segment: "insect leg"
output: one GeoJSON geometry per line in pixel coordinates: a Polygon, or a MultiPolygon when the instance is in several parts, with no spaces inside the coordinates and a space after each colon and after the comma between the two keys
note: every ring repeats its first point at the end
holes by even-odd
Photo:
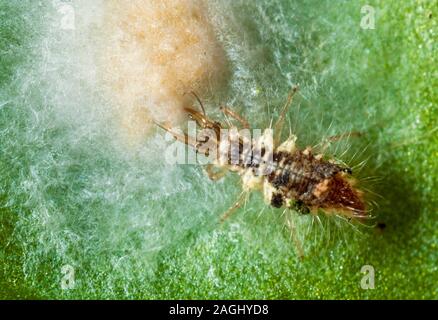
{"type": "Polygon", "coordinates": [[[243,204],[247,194],[247,192],[243,191],[240,195],[235,204],[226,211],[221,218],[221,222],[223,222],[232,215],[235,211],[237,209],[243,204]]]}
{"type": "Polygon", "coordinates": [[[230,116],[236,120],[242,125],[244,129],[249,129],[250,127],[250,126],[247,120],[234,111],[224,106],[221,106],[220,109],[225,115],[229,115],[230,116]]]}
{"type": "Polygon", "coordinates": [[[206,129],[213,129],[216,133],[217,137],[220,137],[220,132],[222,128],[220,123],[211,120],[206,116],[191,108],[187,107],[183,109],[188,113],[190,118],[196,121],[196,122],[201,128],[206,129]]]}
{"type": "Polygon", "coordinates": [[[212,121],[209,120],[208,117],[192,108],[188,107],[187,107],[183,109],[188,113],[190,118],[196,121],[199,126],[203,128],[207,128],[211,126],[212,121]]]}
{"type": "Polygon", "coordinates": [[[206,112],[203,104],[201,100],[197,94],[193,91],[191,91],[191,94],[195,97],[199,104],[201,108],[204,115],[205,116],[206,116],[206,112]]]}
{"type": "Polygon", "coordinates": [[[275,146],[279,144],[281,140],[282,131],[284,123],[285,118],[288,110],[292,102],[294,96],[298,90],[298,86],[293,86],[290,92],[289,93],[288,98],[285,104],[282,109],[279,117],[274,127],[274,144],[275,146]]]}
{"type": "Polygon", "coordinates": [[[210,164],[208,164],[205,168],[205,170],[208,176],[212,181],[216,181],[219,180],[225,176],[227,172],[227,170],[223,168],[217,171],[214,170],[214,165],[210,164]]]}

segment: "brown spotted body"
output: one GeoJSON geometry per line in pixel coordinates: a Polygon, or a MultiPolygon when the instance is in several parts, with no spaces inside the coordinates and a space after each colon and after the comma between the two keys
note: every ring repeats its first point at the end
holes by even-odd
{"type": "Polygon", "coordinates": [[[266,203],[277,208],[283,207],[297,210],[301,213],[316,213],[321,210],[329,214],[333,213],[343,215],[349,218],[362,218],[365,214],[366,210],[361,191],[354,187],[355,181],[350,168],[338,164],[331,160],[324,159],[322,155],[315,156],[310,148],[302,150],[295,147],[296,136],[292,136],[277,148],[261,145],[269,145],[268,141],[272,140],[268,129],[261,138],[250,145],[250,149],[244,149],[245,136],[236,136],[232,139],[219,142],[219,157],[226,161],[217,161],[214,165],[223,169],[236,172],[241,176],[244,191],[258,190],[263,192],[266,203]],[[234,165],[230,165],[232,152],[239,153],[238,160],[234,165]],[[234,140],[234,144],[229,140],[234,140]]]}
{"type": "Polygon", "coordinates": [[[349,169],[323,159],[320,157],[315,157],[309,149],[303,150],[297,150],[293,153],[281,152],[276,152],[273,157],[275,170],[265,178],[269,182],[276,191],[271,199],[271,205],[275,207],[294,207],[305,213],[308,209],[312,211],[316,211],[320,209],[332,210],[336,209],[359,214],[364,212],[365,208],[364,204],[361,198],[361,193],[353,188],[351,181],[348,181],[349,169]]]}

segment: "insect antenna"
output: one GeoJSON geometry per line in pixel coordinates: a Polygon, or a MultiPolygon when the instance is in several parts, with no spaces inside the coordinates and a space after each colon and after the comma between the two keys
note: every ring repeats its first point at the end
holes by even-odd
{"type": "Polygon", "coordinates": [[[220,136],[220,132],[222,128],[221,124],[217,122],[215,122],[211,120],[206,116],[191,108],[187,107],[183,108],[189,115],[190,119],[194,120],[201,128],[206,129],[212,129],[216,132],[217,140],[220,136]]]}
{"type": "Polygon", "coordinates": [[[192,137],[185,133],[182,134],[175,132],[169,124],[162,124],[158,122],[154,121],[157,126],[170,133],[175,139],[175,140],[179,141],[196,149],[197,148],[197,144],[196,139],[192,137]]]}
{"type": "MultiPolygon", "coordinates": [[[[203,113],[203,115],[206,117],[207,116],[206,113],[204,106],[200,98],[199,97],[194,91],[190,91],[190,94],[193,95],[199,104],[203,113]]],[[[188,93],[184,93],[185,96],[188,93]]]]}
{"type": "Polygon", "coordinates": [[[220,109],[223,113],[228,121],[227,121],[230,127],[231,127],[231,123],[229,120],[228,116],[230,116],[239,122],[243,127],[243,128],[248,129],[250,128],[250,126],[247,120],[245,119],[240,115],[234,111],[230,109],[225,106],[221,106],[220,109]]]}

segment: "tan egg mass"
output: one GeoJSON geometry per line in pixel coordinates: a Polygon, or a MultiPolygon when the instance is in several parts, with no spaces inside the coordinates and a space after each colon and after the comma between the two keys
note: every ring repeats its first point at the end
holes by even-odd
{"type": "Polygon", "coordinates": [[[195,91],[202,96],[204,89],[218,86],[225,77],[226,60],[224,51],[217,40],[212,26],[209,22],[207,8],[203,1],[195,0],[132,0],[128,1],[110,0],[105,2],[104,23],[106,37],[102,68],[104,78],[115,106],[116,116],[120,119],[121,131],[133,142],[142,139],[152,126],[152,120],[161,121],[169,121],[175,124],[183,119],[182,107],[192,104],[194,99],[189,93],[195,91]]]}

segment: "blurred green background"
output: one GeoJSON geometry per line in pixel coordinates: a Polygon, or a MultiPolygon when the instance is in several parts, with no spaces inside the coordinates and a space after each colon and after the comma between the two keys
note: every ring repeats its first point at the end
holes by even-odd
{"type": "Polygon", "coordinates": [[[280,211],[265,207],[260,195],[254,194],[248,204],[222,225],[217,220],[239,194],[239,180],[230,175],[220,182],[210,182],[198,166],[168,167],[149,154],[159,152],[159,136],[152,138],[140,150],[127,154],[111,141],[111,128],[97,106],[105,104],[98,90],[70,72],[79,63],[70,47],[65,47],[54,55],[46,54],[61,42],[50,30],[55,12],[50,2],[0,0],[0,298],[73,299],[361,299],[438,299],[438,189],[438,103],[437,1],[344,1],[296,0],[218,1],[211,4],[219,37],[228,55],[231,73],[228,87],[205,98],[209,111],[217,115],[214,106],[225,102],[246,115],[257,128],[267,126],[283,103],[292,84],[300,83],[300,93],[289,115],[290,124],[298,136],[300,146],[317,143],[324,137],[349,131],[361,131],[363,135],[338,144],[338,154],[347,149],[344,159],[347,163],[357,153],[352,165],[367,160],[359,174],[363,179],[377,177],[368,186],[375,202],[376,223],[385,224],[386,228],[362,227],[358,231],[348,224],[322,218],[322,224],[312,224],[310,217],[295,217],[305,252],[304,261],[299,260],[280,211]],[[362,265],[372,265],[375,270],[375,290],[362,290],[362,265]],[[374,29],[361,29],[363,5],[373,6],[376,16],[374,29]],[[62,290],[62,266],[74,267],[74,289],[62,290]],[[69,112],[60,112],[65,105],[69,112]]]}

